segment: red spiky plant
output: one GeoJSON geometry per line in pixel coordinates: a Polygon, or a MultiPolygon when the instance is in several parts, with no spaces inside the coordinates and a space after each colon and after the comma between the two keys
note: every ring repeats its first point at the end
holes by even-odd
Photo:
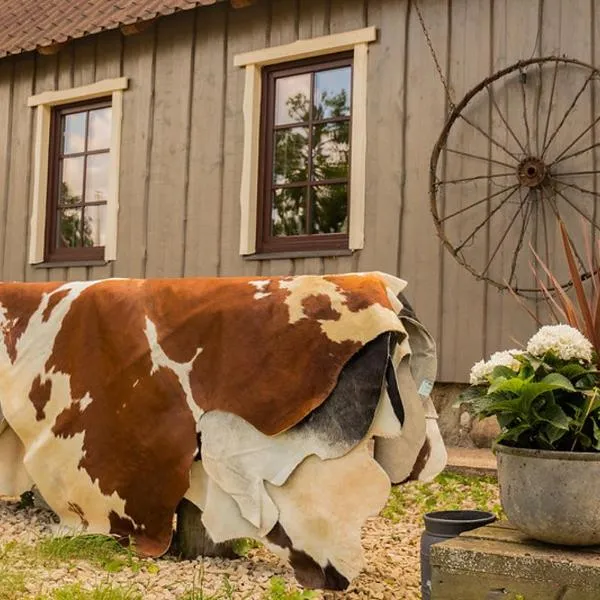
{"type": "MultiPolygon", "coordinates": [[[[593,345],[597,361],[600,353],[600,239],[594,252],[587,229],[582,226],[586,250],[586,269],[592,282],[587,293],[582,281],[582,273],[577,265],[575,254],[564,221],[559,223],[565,257],[567,261],[571,280],[575,293],[575,300],[570,297],[552,272],[531,246],[536,262],[547,278],[548,286],[543,282],[544,276],[532,265],[532,269],[538,285],[542,291],[554,323],[566,323],[579,330],[593,345]],[[554,292],[548,288],[554,288],[554,292]]],[[[509,285],[509,290],[521,305],[536,322],[541,326],[542,324],[536,315],[516,293],[509,285]]]]}

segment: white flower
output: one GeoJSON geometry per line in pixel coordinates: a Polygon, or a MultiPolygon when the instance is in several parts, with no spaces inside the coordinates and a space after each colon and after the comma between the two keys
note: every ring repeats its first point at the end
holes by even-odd
{"type": "Polygon", "coordinates": [[[559,358],[565,360],[582,360],[586,362],[590,362],[592,358],[592,345],[586,337],[578,330],[568,325],[560,324],[561,325],[544,326],[530,339],[527,345],[527,351],[534,356],[541,357],[545,354],[550,351],[559,358]]]}
{"type": "Polygon", "coordinates": [[[520,367],[520,363],[515,357],[521,353],[521,351],[514,349],[503,351],[494,353],[487,362],[483,360],[476,363],[472,368],[470,374],[470,383],[474,385],[486,383],[489,376],[497,366],[504,366],[509,368],[518,373],[520,367]]]}

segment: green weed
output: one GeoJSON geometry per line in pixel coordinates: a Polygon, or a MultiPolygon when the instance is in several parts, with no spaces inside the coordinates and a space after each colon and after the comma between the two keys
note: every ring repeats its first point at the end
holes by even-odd
{"type": "Polygon", "coordinates": [[[55,563],[62,561],[85,560],[109,572],[117,572],[127,567],[138,573],[142,567],[142,563],[136,558],[131,549],[122,547],[113,537],[99,535],[80,535],[71,537],[52,537],[41,540],[37,545],[37,549],[42,560],[55,563]]]}
{"type": "Polygon", "coordinates": [[[22,593],[26,591],[24,573],[14,572],[3,567],[0,568],[0,600],[13,600],[16,594],[22,593]]]}
{"type": "Polygon", "coordinates": [[[104,584],[93,588],[89,590],[82,588],[80,584],[72,584],[55,589],[48,595],[38,596],[35,600],[143,600],[143,596],[131,588],[126,588],[104,584]]]}
{"type": "Polygon", "coordinates": [[[284,579],[280,577],[274,577],[270,579],[270,587],[263,600],[310,600],[317,597],[315,591],[307,590],[289,589],[284,579]]]}
{"type": "Polygon", "coordinates": [[[203,573],[201,573],[199,582],[197,584],[195,578],[193,583],[192,588],[180,596],[179,600],[233,600],[235,589],[227,576],[224,576],[222,582],[221,589],[213,593],[209,593],[204,590],[204,580],[203,573]]]}
{"type": "Polygon", "coordinates": [[[387,505],[381,512],[382,516],[393,521],[399,521],[408,513],[417,514],[420,519],[427,512],[441,510],[478,509],[493,512],[500,519],[503,515],[498,498],[498,490],[497,481],[491,477],[469,476],[445,472],[439,475],[431,482],[427,483],[413,482],[393,487],[387,505]]]}

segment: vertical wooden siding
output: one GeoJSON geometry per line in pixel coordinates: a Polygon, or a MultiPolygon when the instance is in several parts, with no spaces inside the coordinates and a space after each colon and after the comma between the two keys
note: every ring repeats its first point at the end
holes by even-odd
{"type": "MultiPolygon", "coordinates": [[[[485,354],[513,344],[511,338],[525,339],[532,326],[511,298],[476,280],[440,247],[429,211],[428,182],[429,157],[443,124],[448,105],[413,5],[409,0],[260,0],[250,8],[235,11],[221,4],[163,18],[145,33],[124,38],[115,30],[74,42],[57,56],[31,54],[0,60],[0,277],[5,280],[31,280],[161,276],[305,274],[378,269],[399,275],[409,281],[408,296],[439,342],[441,381],[464,381],[471,364],[485,354]],[[352,256],[264,261],[244,260],[238,253],[240,221],[239,197],[242,157],[244,71],[232,66],[235,53],[373,25],[379,29],[378,41],[370,46],[369,69],[367,187],[365,249],[352,256]],[[28,95],[119,76],[129,77],[131,87],[124,95],[120,202],[117,261],[104,267],[35,268],[26,264],[31,192],[34,116],[26,104],[28,95]]],[[[599,60],[594,0],[420,0],[420,7],[455,99],[487,75],[521,58],[561,53],[592,63],[599,60]]],[[[466,135],[462,142],[476,148],[482,140],[466,135]]],[[[467,174],[469,165],[458,166],[467,174]]]]}

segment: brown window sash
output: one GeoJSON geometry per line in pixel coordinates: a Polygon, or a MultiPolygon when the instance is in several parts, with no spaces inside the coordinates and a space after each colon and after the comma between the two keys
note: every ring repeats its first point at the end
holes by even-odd
{"type": "Polygon", "coordinates": [[[349,239],[348,233],[310,233],[313,223],[311,190],[316,187],[339,184],[347,185],[347,216],[350,211],[350,172],[352,113],[352,95],[349,115],[322,119],[313,119],[314,91],[314,78],[316,73],[343,67],[352,67],[352,52],[325,57],[320,57],[264,68],[263,72],[260,139],[257,228],[257,253],[264,253],[307,250],[339,250],[348,249],[349,239]],[[348,177],[320,180],[314,178],[312,170],[313,132],[314,126],[348,122],[349,136],[348,143],[349,149],[348,177]],[[274,132],[298,127],[308,129],[308,159],[307,179],[279,184],[273,182],[274,144],[274,132]],[[311,86],[309,104],[309,118],[305,121],[275,125],[276,82],[279,78],[311,73],[311,86]],[[272,215],[273,197],[275,190],[304,188],[307,196],[304,200],[306,234],[285,236],[276,236],[272,234],[272,215]]]}
{"type": "Polygon", "coordinates": [[[63,247],[58,244],[58,238],[60,222],[59,214],[65,209],[80,209],[83,218],[86,207],[107,205],[107,202],[95,201],[86,202],[85,194],[87,175],[87,157],[97,155],[110,153],[110,148],[88,150],[89,115],[86,119],[84,150],[79,152],[67,153],[62,152],[61,140],[62,121],[65,116],[102,108],[112,108],[112,102],[110,98],[91,101],[73,103],[56,107],[52,111],[50,131],[48,184],[48,192],[45,231],[45,262],[82,262],[104,260],[104,246],[63,247]],[[82,191],[82,201],[72,204],[60,202],[60,185],[64,159],[80,158],[84,157],[82,191]]]}

